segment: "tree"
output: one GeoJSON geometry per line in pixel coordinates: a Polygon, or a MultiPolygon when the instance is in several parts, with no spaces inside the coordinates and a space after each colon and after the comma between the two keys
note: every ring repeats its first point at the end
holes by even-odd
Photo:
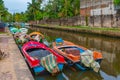
{"type": "Polygon", "coordinates": [[[120,5],[120,0],[114,0],[114,4],[116,5],[120,5]]]}
{"type": "Polygon", "coordinates": [[[7,8],[5,8],[3,0],[0,0],[0,22],[2,20],[6,20],[7,16],[8,13],[7,8]]]}
{"type": "Polygon", "coordinates": [[[71,0],[49,0],[48,4],[45,6],[44,10],[47,11],[48,15],[49,13],[49,18],[58,18],[67,17],[71,17],[79,14],[80,4],[80,0],[75,0],[77,1],[71,0]]]}
{"type": "Polygon", "coordinates": [[[120,0],[114,0],[114,4],[116,7],[117,12],[116,15],[117,18],[120,17],[120,0]]]}
{"type": "Polygon", "coordinates": [[[65,18],[72,17],[78,15],[79,15],[80,4],[80,0],[74,0],[76,1],[72,0],[48,0],[48,1],[47,3],[43,5],[44,1],[45,0],[32,0],[32,3],[28,3],[28,7],[26,12],[27,14],[28,20],[38,20],[48,18],[54,18],[52,19],[67,17],[65,18]]]}
{"type": "Polygon", "coordinates": [[[36,20],[37,19],[36,12],[37,14],[39,10],[40,12],[40,5],[42,0],[32,0],[32,3],[29,3],[28,1],[28,7],[26,12],[27,12],[28,21],[29,20],[36,20]]]}

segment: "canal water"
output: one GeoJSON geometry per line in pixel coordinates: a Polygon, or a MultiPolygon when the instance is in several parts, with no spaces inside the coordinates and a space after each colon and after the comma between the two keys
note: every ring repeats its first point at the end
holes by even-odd
{"type": "Polygon", "coordinates": [[[79,45],[83,46],[91,50],[95,50],[101,52],[103,56],[104,59],[103,60],[101,64],[101,68],[99,73],[96,73],[91,70],[87,71],[81,71],[71,67],[67,66],[65,66],[64,70],[55,76],[51,76],[50,74],[46,74],[42,75],[34,76],[35,78],[35,80],[120,80],[120,39],[105,37],[97,35],[92,35],[80,33],[75,33],[64,31],[53,30],[49,29],[37,28],[33,30],[38,31],[45,35],[47,39],[51,42],[55,40],[55,38],[59,38],[60,37],[64,39],[65,40],[67,40],[79,45]]]}

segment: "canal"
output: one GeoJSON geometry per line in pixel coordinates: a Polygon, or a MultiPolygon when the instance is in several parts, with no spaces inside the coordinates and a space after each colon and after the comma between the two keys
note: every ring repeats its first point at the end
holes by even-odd
{"type": "Polygon", "coordinates": [[[89,49],[98,51],[102,53],[103,54],[103,58],[104,58],[101,64],[101,69],[99,73],[96,73],[90,70],[88,71],[82,71],[74,69],[70,67],[66,66],[65,67],[63,71],[63,72],[60,73],[55,76],[51,76],[50,74],[34,76],[35,78],[35,80],[120,80],[120,39],[116,38],[105,37],[97,35],[92,35],[81,33],[75,33],[64,31],[53,30],[49,29],[40,28],[36,28],[33,30],[38,31],[45,35],[50,42],[54,41],[56,37],[57,38],[61,37],[65,40],[67,40],[79,45],[83,46],[89,49]]]}

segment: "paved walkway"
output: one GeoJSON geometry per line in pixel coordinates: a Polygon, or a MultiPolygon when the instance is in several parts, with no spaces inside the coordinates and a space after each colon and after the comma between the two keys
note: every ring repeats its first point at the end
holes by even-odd
{"type": "Polygon", "coordinates": [[[9,33],[7,34],[0,34],[0,50],[1,48],[3,52],[4,51],[7,55],[6,58],[5,58],[2,60],[0,60],[0,80],[34,80],[32,75],[28,68],[27,63],[26,65],[25,61],[18,48],[14,41],[14,40],[11,34],[9,33]]]}

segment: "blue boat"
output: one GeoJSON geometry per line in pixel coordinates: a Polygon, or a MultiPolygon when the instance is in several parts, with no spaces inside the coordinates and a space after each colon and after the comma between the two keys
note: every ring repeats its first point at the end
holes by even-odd
{"type": "Polygon", "coordinates": [[[81,70],[86,70],[91,68],[96,72],[98,72],[100,68],[100,62],[101,62],[103,58],[102,59],[102,55],[101,53],[96,51],[92,51],[84,47],[80,46],[68,41],[62,40],[61,38],[57,38],[55,42],[53,42],[53,50],[58,53],[64,57],[66,61],[69,66],[74,66],[81,70]]]}

